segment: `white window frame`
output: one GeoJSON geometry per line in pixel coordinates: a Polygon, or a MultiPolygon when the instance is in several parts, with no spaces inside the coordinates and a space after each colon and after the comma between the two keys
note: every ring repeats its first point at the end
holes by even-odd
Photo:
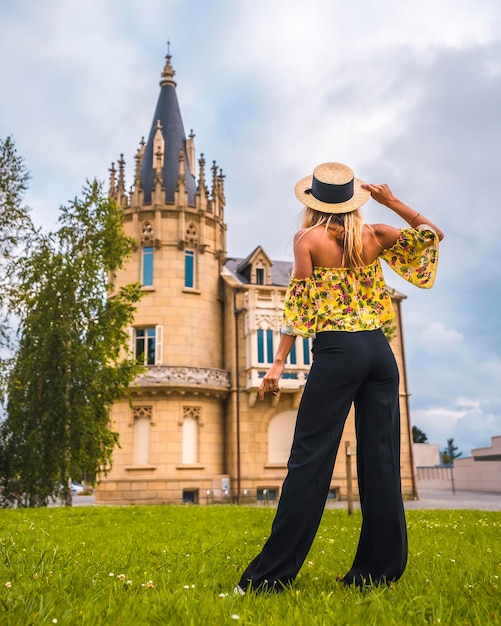
{"type": "Polygon", "coordinates": [[[163,362],[163,325],[157,325],[155,326],[143,326],[134,328],[133,333],[131,351],[135,358],[138,358],[137,349],[138,331],[145,331],[145,338],[144,336],[145,345],[143,363],[144,366],[153,365],[161,365],[163,362]],[[148,339],[150,339],[153,338],[155,342],[154,355],[154,363],[147,363],[148,353],[148,339]],[[155,331],[153,337],[148,337],[148,331],[152,330],[155,331]]]}

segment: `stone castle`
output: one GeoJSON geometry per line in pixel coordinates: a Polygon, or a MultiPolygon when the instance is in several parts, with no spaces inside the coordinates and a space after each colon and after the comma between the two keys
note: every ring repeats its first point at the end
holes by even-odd
{"type": "MultiPolygon", "coordinates": [[[[284,298],[293,263],[271,260],[260,246],[242,258],[227,258],[226,243],[224,176],[214,161],[208,170],[203,155],[196,161],[193,131],[186,138],[178,102],[171,57],[168,53],[160,82],[160,92],[147,142],[141,141],[135,157],[134,181],[129,193],[125,189],[124,159],[110,169],[110,196],[123,208],[125,231],[138,242],[134,254],[116,278],[116,286],[140,281],[146,294],[138,304],[133,328],[129,328],[130,351],[147,369],[131,386],[130,397],[114,404],[111,417],[114,429],[120,434],[120,447],[115,450],[112,468],[96,490],[96,502],[109,504],[142,503],[196,503],[276,501],[279,497],[294,428],[296,412],[311,362],[311,340],[298,337],[289,358],[279,394],[261,401],[257,398],[260,381],[271,363],[278,340],[284,298]]],[[[398,326],[391,342],[401,373],[402,486],[405,498],[417,497],[412,455],[412,443],[401,322],[401,294],[393,294],[398,326]]],[[[347,498],[347,455],[351,462],[355,438],[353,414],[349,415],[331,483],[330,498],[347,498]]]]}

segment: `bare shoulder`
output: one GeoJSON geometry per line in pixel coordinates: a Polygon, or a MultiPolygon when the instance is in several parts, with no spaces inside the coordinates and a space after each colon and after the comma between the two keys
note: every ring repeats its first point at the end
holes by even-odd
{"type": "Polygon", "coordinates": [[[303,228],[296,232],[294,236],[294,244],[298,243],[301,239],[303,239],[306,234],[307,234],[309,229],[305,229],[303,228]]]}
{"type": "Polygon", "coordinates": [[[381,224],[371,224],[370,227],[380,246],[385,249],[392,247],[395,243],[400,235],[400,229],[389,225],[380,223],[381,224]]]}
{"type": "Polygon", "coordinates": [[[312,244],[310,234],[312,229],[302,229],[295,234],[294,239],[294,266],[293,275],[295,278],[304,279],[311,275],[313,268],[311,256],[311,250],[312,244]]]}
{"type": "Polygon", "coordinates": [[[316,241],[318,234],[319,228],[304,228],[295,233],[294,239],[294,246],[309,247],[312,242],[316,241]]]}

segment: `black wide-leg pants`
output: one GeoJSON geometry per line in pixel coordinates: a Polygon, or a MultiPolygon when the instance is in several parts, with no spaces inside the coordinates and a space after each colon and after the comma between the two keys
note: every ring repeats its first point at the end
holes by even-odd
{"type": "Polygon", "coordinates": [[[313,346],[313,362],[299,408],[287,473],[270,535],[261,552],[250,564],[242,575],[239,585],[243,590],[249,588],[280,591],[294,580],[306,557],[316,534],[324,509],[344,426],[351,404],[355,404],[355,421],[357,441],[357,469],[360,499],[363,518],[359,543],[352,567],[343,579],[345,583],[360,585],[394,581],[402,575],[407,561],[407,533],[401,492],[400,453],[399,375],[393,352],[381,330],[352,332],[336,331],[318,333],[313,346]]]}

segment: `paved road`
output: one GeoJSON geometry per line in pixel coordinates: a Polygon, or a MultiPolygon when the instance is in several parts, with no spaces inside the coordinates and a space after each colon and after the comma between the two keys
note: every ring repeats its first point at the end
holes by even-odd
{"type": "MultiPolygon", "coordinates": [[[[492,493],[461,491],[457,491],[453,495],[451,490],[419,489],[420,500],[416,501],[405,501],[405,508],[408,510],[423,509],[475,509],[489,511],[501,511],[501,493],[492,493]]],[[[95,505],[95,501],[94,496],[75,496],[73,500],[74,506],[91,506],[95,505]]],[[[328,503],[327,508],[331,508],[342,509],[347,507],[347,502],[334,502],[328,503]]],[[[355,509],[359,508],[359,503],[355,501],[354,506],[355,509]]]]}
{"type": "Polygon", "coordinates": [[[94,506],[95,504],[95,496],[93,495],[75,495],[73,498],[73,505],[76,506],[94,506]]]}
{"type": "Polygon", "coordinates": [[[420,501],[409,501],[405,503],[405,508],[409,510],[416,509],[475,509],[489,511],[501,511],[501,493],[458,491],[454,494],[449,490],[419,489],[418,485],[420,501]]]}
{"type": "MultiPolygon", "coordinates": [[[[501,511],[501,493],[492,493],[461,491],[456,491],[454,495],[451,490],[425,489],[419,489],[418,485],[419,500],[413,501],[404,501],[405,510],[455,509],[459,510],[464,509],[473,509],[489,511],[501,511]]],[[[331,504],[328,504],[328,508],[346,508],[346,502],[335,502],[331,504]]],[[[354,502],[354,508],[359,509],[359,502],[354,502]]]]}

